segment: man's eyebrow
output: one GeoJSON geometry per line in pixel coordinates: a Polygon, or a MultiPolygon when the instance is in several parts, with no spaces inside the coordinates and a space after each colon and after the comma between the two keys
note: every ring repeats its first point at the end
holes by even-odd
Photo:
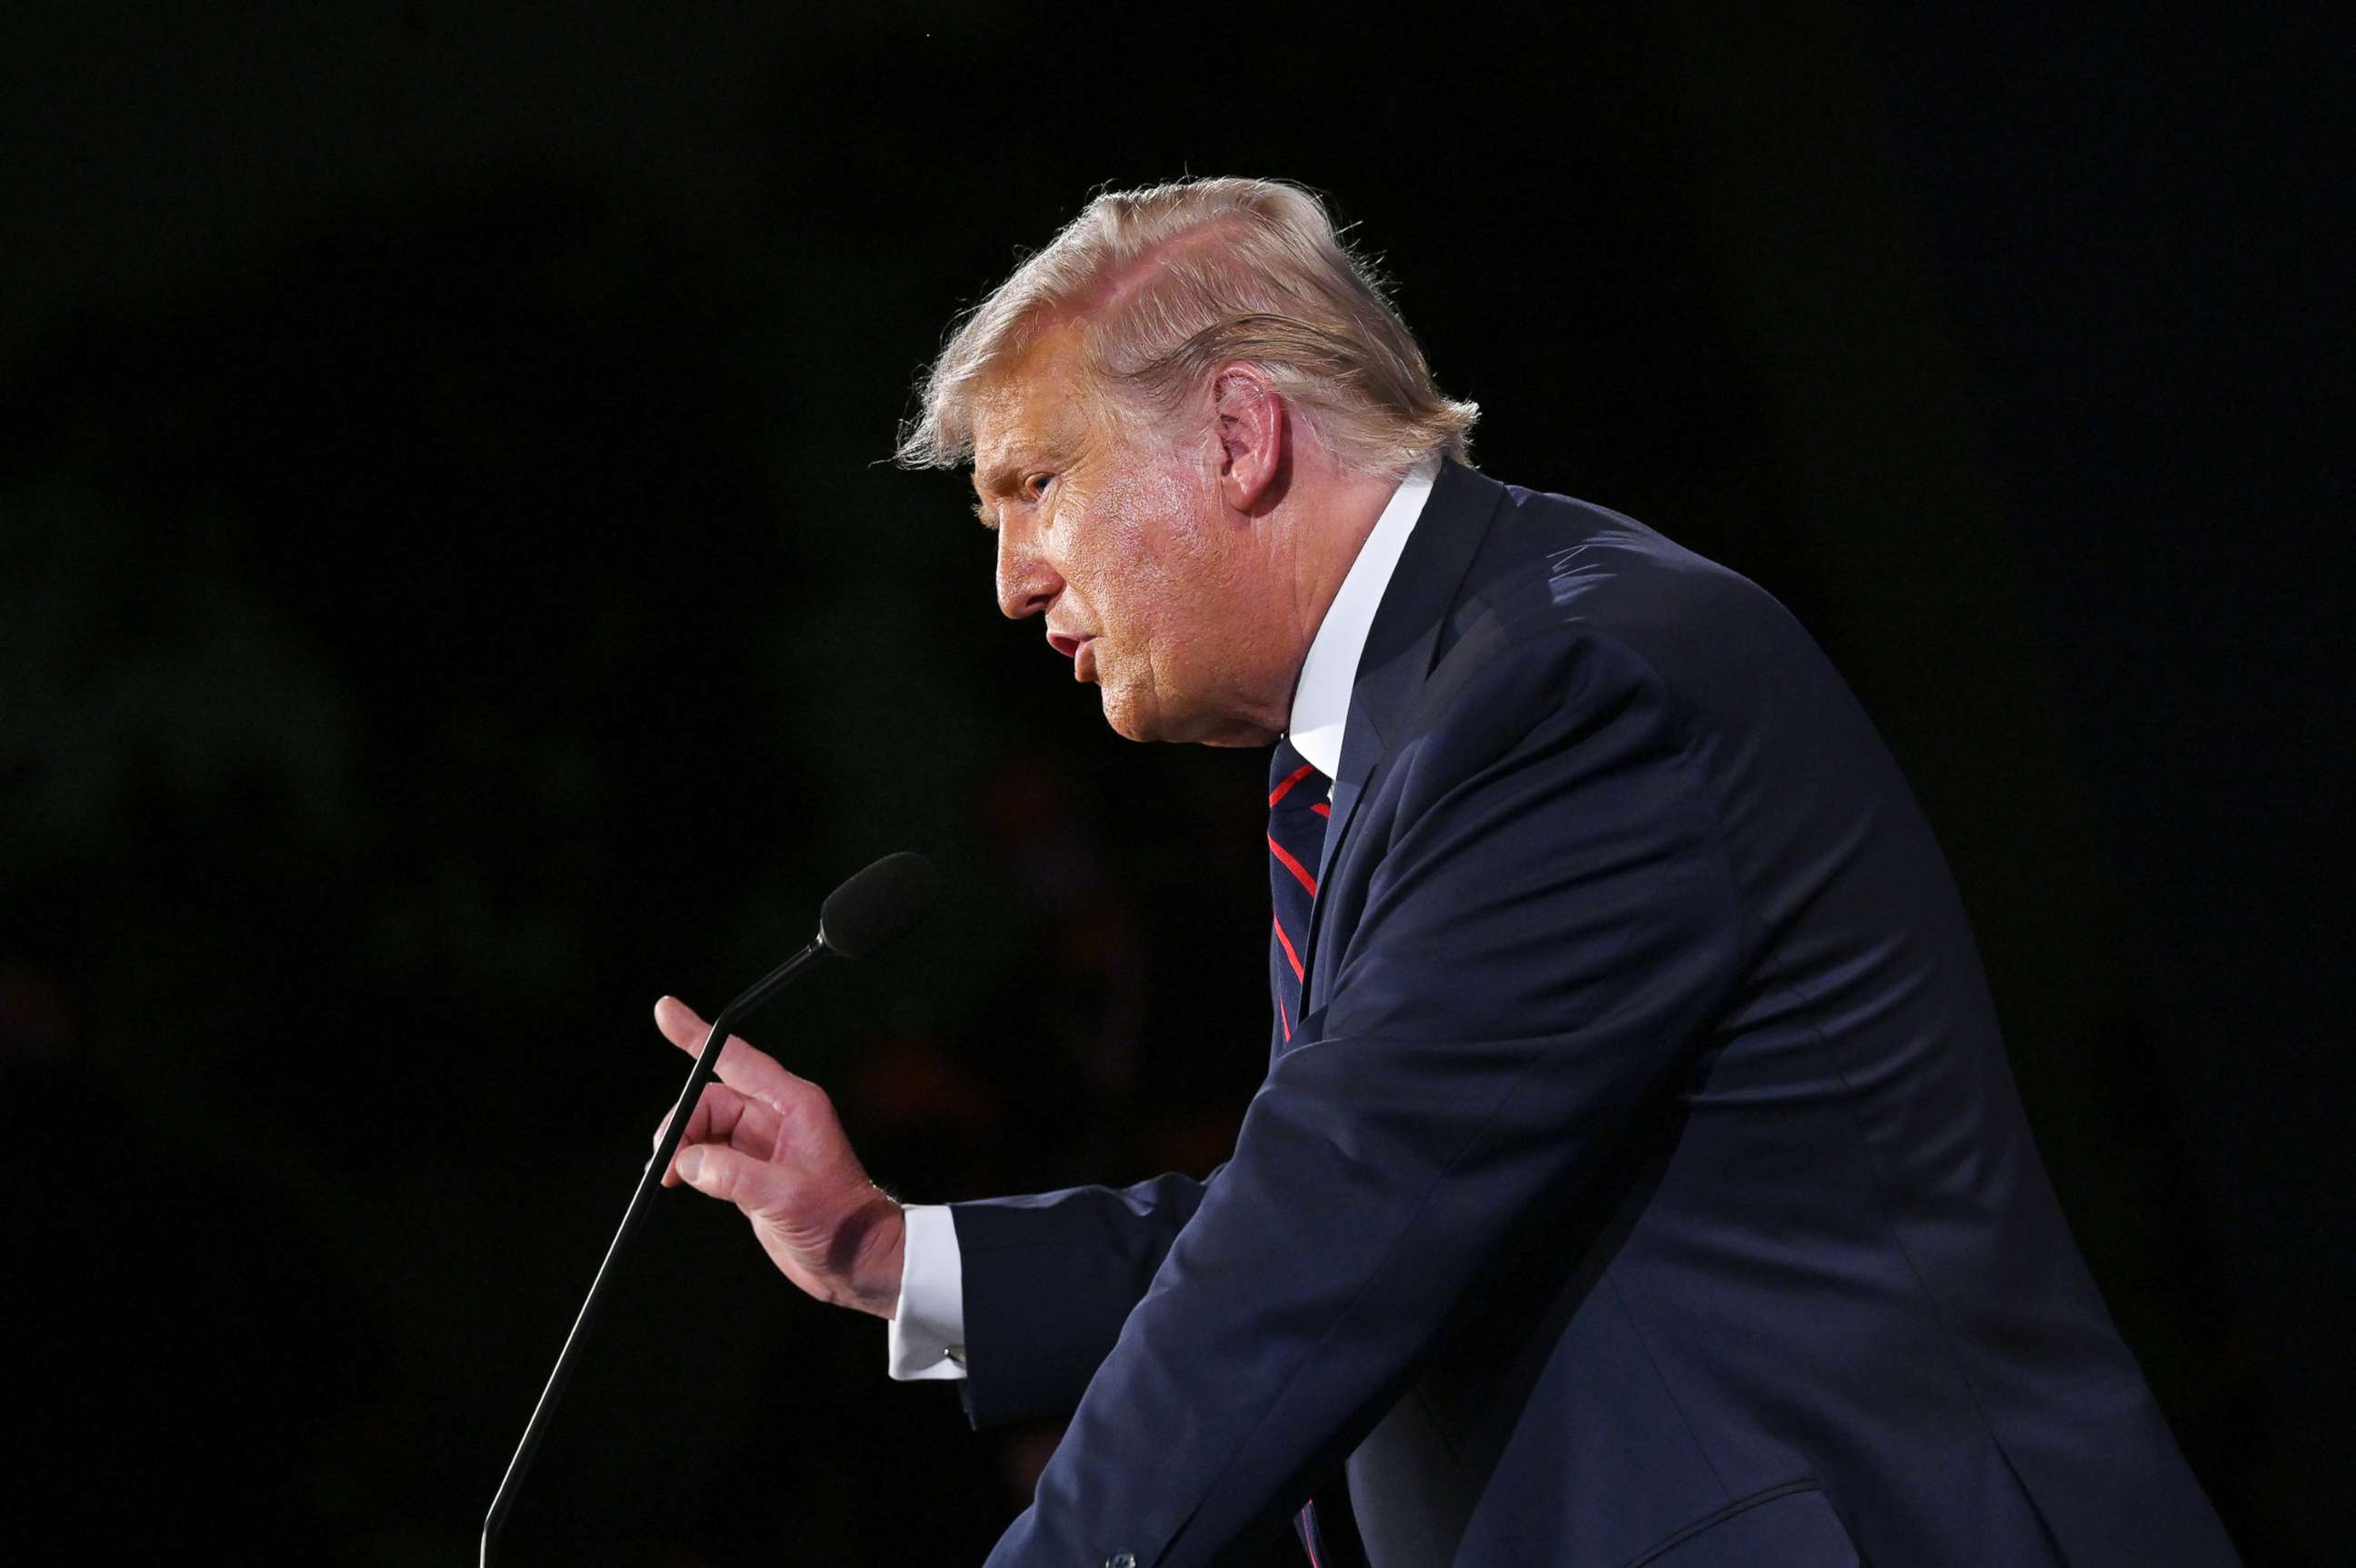
{"type": "Polygon", "coordinates": [[[990,499],[993,492],[993,487],[1002,485],[1007,469],[1002,466],[985,470],[978,465],[971,477],[977,498],[970,508],[973,513],[985,528],[994,528],[996,524],[990,509],[990,499]]]}
{"type": "Polygon", "coordinates": [[[978,498],[972,509],[987,528],[995,525],[987,510],[990,498],[1013,493],[1020,486],[1022,477],[1050,459],[1043,449],[1026,446],[1013,451],[1003,457],[986,464],[978,459],[971,478],[978,498]]]}
{"type": "Polygon", "coordinates": [[[987,466],[978,463],[974,471],[974,482],[978,491],[985,495],[1014,489],[1020,474],[1036,466],[1040,458],[1037,453],[1025,448],[987,466]]]}

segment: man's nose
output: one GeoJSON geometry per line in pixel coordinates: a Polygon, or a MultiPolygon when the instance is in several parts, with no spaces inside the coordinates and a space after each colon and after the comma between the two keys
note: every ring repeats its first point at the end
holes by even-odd
{"type": "Polygon", "coordinates": [[[999,531],[996,567],[996,588],[1000,609],[1007,618],[1020,619],[1044,613],[1063,591],[1064,580],[1042,553],[1035,533],[1006,525],[999,531]]]}

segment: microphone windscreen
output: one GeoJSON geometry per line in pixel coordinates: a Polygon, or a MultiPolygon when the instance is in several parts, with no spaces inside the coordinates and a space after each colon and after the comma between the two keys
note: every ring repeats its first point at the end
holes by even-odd
{"type": "Polygon", "coordinates": [[[820,918],[820,939],[830,950],[846,958],[863,958],[905,935],[929,913],[937,893],[938,877],[930,862],[918,854],[904,852],[884,857],[843,883],[823,902],[820,918]]]}

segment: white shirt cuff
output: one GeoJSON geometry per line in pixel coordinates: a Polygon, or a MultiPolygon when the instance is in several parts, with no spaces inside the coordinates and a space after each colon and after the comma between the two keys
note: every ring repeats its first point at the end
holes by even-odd
{"type": "Polygon", "coordinates": [[[961,1258],[951,1212],[947,1206],[904,1206],[904,1273],[894,1316],[887,1324],[888,1373],[894,1380],[948,1380],[965,1378],[961,1258]]]}

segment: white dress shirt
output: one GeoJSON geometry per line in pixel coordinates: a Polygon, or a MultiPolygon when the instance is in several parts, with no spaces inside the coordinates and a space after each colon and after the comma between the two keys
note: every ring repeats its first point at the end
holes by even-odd
{"type": "MultiPolygon", "coordinates": [[[[1296,682],[1287,735],[1301,756],[1330,779],[1337,772],[1357,670],[1376,609],[1436,480],[1440,462],[1434,457],[1417,466],[1397,488],[1360,550],[1316,632],[1296,682]]],[[[965,1377],[961,1259],[950,1210],[946,1205],[905,1205],[903,1279],[894,1316],[888,1321],[888,1375],[901,1381],[965,1377]]]]}

